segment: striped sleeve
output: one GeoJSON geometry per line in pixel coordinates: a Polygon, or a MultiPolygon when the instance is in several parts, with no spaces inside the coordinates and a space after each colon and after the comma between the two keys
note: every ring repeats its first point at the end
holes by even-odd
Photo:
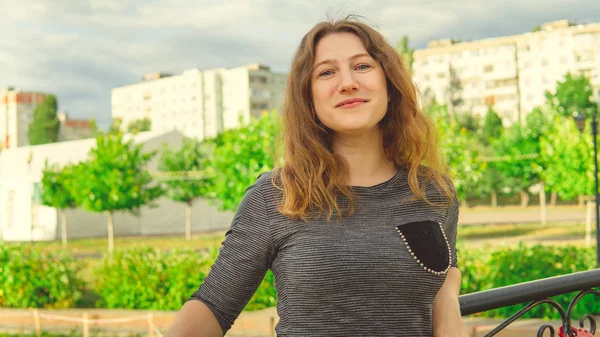
{"type": "Polygon", "coordinates": [[[239,205],[229,230],[226,234],[223,244],[216,260],[204,281],[195,293],[191,296],[190,300],[200,300],[210,308],[218,321],[224,334],[229,330],[234,322],[262,281],[271,264],[273,250],[268,217],[261,187],[268,179],[269,174],[261,174],[255,183],[249,187],[239,205]]]}
{"type": "Polygon", "coordinates": [[[459,202],[457,199],[455,190],[453,190],[453,197],[450,201],[449,207],[447,212],[445,221],[444,226],[444,230],[451,250],[452,256],[451,266],[458,267],[458,262],[456,244],[458,224],[459,208],[459,202]]]}

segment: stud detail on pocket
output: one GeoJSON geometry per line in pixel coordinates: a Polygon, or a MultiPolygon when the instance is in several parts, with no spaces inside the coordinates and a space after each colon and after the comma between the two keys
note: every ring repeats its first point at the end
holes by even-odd
{"type": "Polygon", "coordinates": [[[396,229],[404,243],[408,251],[416,262],[426,271],[435,275],[446,275],[451,266],[452,260],[452,252],[447,237],[443,228],[442,224],[438,222],[440,229],[445,241],[446,245],[448,249],[448,265],[445,270],[441,271],[432,270],[423,264],[415,254],[408,243],[404,235],[398,226],[396,229]]]}

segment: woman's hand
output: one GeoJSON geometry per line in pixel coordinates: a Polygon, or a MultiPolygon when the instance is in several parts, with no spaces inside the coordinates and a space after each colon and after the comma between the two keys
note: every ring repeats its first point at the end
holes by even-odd
{"type": "Polygon", "coordinates": [[[461,275],[458,269],[452,267],[449,271],[443,286],[438,293],[435,300],[433,310],[433,337],[470,337],[469,331],[462,318],[458,298],[460,291],[460,285],[461,275]]]}

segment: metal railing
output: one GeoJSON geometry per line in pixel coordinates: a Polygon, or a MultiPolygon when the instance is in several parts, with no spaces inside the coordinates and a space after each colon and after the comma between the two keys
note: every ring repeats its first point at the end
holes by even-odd
{"type": "MultiPolygon", "coordinates": [[[[460,296],[461,314],[464,316],[518,304],[528,303],[526,306],[484,336],[494,336],[533,308],[545,304],[554,307],[560,315],[562,324],[559,330],[559,336],[567,336],[571,337],[582,336],[572,324],[573,309],[584,296],[591,295],[597,296],[600,302],[600,291],[593,289],[600,286],[600,269],[559,276],[478,292],[460,296]],[[572,292],[579,292],[572,300],[566,309],[550,297],[571,293],[572,292]]],[[[586,314],[579,321],[579,325],[583,330],[586,319],[589,323],[589,332],[593,335],[596,330],[596,322],[593,316],[586,314]]],[[[550,330],[550,335],[554,336],[555,328],[547,324],[541,326],[537,335],[542,336],[546,330],[550,330]]]]}

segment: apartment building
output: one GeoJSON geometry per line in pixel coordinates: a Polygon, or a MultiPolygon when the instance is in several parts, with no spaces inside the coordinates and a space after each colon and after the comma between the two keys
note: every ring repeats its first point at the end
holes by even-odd
{"type": "Polygon", "coordinates": [[[526,114],[536,107],[545,103],[545,91],[555,91],[556,82],[562,80],[567,72],[578,74],[584,74],[589,77],[596,90],[600,89],[600,23],[581,25],[575,25],[565,20],[542,24],[539,30],[518,35],[494,38],[468,42],[460,42],[451,39],[431,41],[427,48],[415,51],[413,69],[414,78],[424,99],[434,98],[439,102],[452,103],[456,112],[470,112],[483,117],[491,105],[503,119],[506,125],[525,118],[526,114]]]}
{"type": "Polygon", "coordinates": [[[84,139],[94,137],[94,131],[90,121],[85,119],[76,119],[70,118],[66,112],[59,112],[57,116],[60,122],[59,136],[58,139],[59,142],[84,139]]]}
{"type": "Polygon", "coordinates": [[[3,149],[25,146],[29,144],[28,139],[28,129],[33,117],[33,112],[36,107],[43,102],[47,94],[32,92],[26,92],[13,88],[3,88],[0,92],[0,142],[3,149]]]}
{"type": "Polygon", "coordinates": [[[142,82],[112,89],[112,119],[120,119],[124,128],[134,120],[146,118],[151,119],[151,129],[155,131],[178,130],[187,136],[201,139],[210,138],[227,129],[238,127],[241,121],[246,122],[253,116],[258,116],[265,110],[280,109],[283,104],[286,75],[271,71],[269,67],[257,64],[234,68],[221,68],[209,70],[189,69],[178,75],[162,73],[151,73],[144,76],[142,82]]]}

